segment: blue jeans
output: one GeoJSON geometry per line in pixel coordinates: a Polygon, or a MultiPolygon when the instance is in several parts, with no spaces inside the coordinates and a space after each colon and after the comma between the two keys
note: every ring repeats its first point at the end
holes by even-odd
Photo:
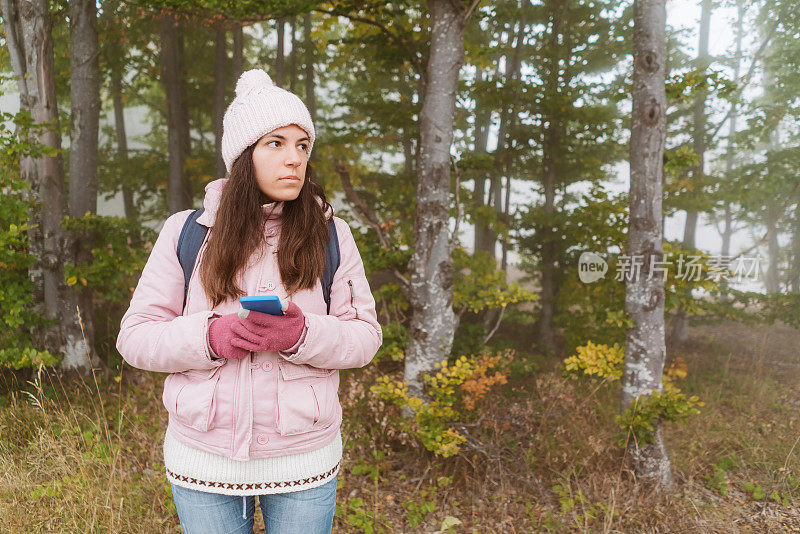
{"type": "MultiPolygon", "coordinates": [[[[337,477],[315,488],[286,493],[258,495],[264,521],[266,534],[327,534],[331,532],[335,508],[337,477]]],[[[184,534],[252,534],[254,525],[255,501],[253,496],[246,497],[225,495],[192,490],[171,484],[174,500],[184,534]]]]}

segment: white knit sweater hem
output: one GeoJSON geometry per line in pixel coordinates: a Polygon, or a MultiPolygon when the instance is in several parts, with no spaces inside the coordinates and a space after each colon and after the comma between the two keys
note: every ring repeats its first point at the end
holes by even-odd
{"type": "Polygon", "coordinates": [[[276,457],[256,458],[244,462],[188,446],[177,439],[167,430],[164,442],[164,460],[168,482],[184,488],[227,495],[246,496],[293,492],[321,486],[338,474],[342,455],[342,439],[340,430],[330,443],[316,450],[276,457]]]}

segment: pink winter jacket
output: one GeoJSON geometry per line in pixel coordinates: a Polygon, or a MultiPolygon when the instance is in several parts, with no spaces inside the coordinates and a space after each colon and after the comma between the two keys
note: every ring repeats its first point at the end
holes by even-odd
{"type": "MultiPolygon", "coordinates": [[[[187,445],[238,460],[284,455],[318,449],[335,437],[343,416],[338,397],[339,369],[363,367],[371,361],[382,342],[382,331],[376,316],[375,303],[353,235],[346,221],[334,216],[340,247],[340,263],[333,280],[329,316],[319,280],[313,290],[303,290],[290,297],[304,313],[306,320],[303,337],[287,352],[259,351],[241,360],[211,359],[207,343],[208,319],[238,311],[238,301],[227,301],[213,309],[200,283],[197,267],[202,261],[206,243],[201,247],[188,290],[186,307],[183,311],[184,276],[175,251],[180,231],[192,209],[170,215],[160,233],[123,318],[116,346],[128,364],[144,370],[171,373],[164,382],[163,402],[169,415],[170,432],[187,445]]],[[[265,227],[266,244],[240,275],[240,287],[249,295],[273,294],[286,299],[275,254],[281,228],[280,201],[265,227]]],[[[205,211],[197,222],[211,228],[206,237],[210,237],[225,178],[208,183],[204,203],[205,211]]]]}

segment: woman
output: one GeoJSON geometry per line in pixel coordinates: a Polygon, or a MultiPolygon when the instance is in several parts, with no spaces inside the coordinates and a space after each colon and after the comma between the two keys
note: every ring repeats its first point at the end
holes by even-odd
{"type": "Polygon", "coordinates": [[[263,70],[250,70],[241,76],[223,122],[222,153],[230,178],[213,181],[206,188],[204,209],[196,223],[208,228],[186,291],[176,248],[181,231],[193,209],[169,216],[156,242],[121,323],[117,347],[126,361],[137,368],[168,373],[162,398],[170,419],[164,442],[164,463],[184,533],[252,532],[257,494],[268,533],[330,533],[335,508],[336,482],[342,455],[341,408],[338,399],[339,369],[362,367],[372,360],[383,339],[375,304],[352,233],[345,221],[335,216],[320,186],[312,181],[307,163],[316,135],[308,110],[297,96],[275,86],[263,70]],[[240,317],[238,297],[248,295],[278,295],[288,307],[281,317],[252,311],[240,317]],[[330,290],[330,312],[320,282],[326,263],[329,219],[333,218],[339,245],[339,261],[330,290]]]}

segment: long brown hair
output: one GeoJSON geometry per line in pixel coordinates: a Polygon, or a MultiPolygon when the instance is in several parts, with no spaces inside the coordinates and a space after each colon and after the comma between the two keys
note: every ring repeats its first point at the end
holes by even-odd
{"type": "MultiPolygon", "coordinates": [[[[264,242],[264,228],[269,216],[261,206],[270,200],[258,188],[252,157],[255,144],[247,148],[233,163],[229,179],[223,188],[216,217],[200,267],[201,284],[214,307],[227,300],[244,296],[245,292],[238,286],[237,277],[264,242]]],[[[328,228],[325,213],[332,208],[327,201],[323,188],[313,180],[313,168],[308,163],[305,182],[296,200],[283,202],[281,226],[277,257],[280,275],[289,296],[303,289],[311,289],[322,276],[325,264],[325,249],[328,239],[328,228]]]]}

